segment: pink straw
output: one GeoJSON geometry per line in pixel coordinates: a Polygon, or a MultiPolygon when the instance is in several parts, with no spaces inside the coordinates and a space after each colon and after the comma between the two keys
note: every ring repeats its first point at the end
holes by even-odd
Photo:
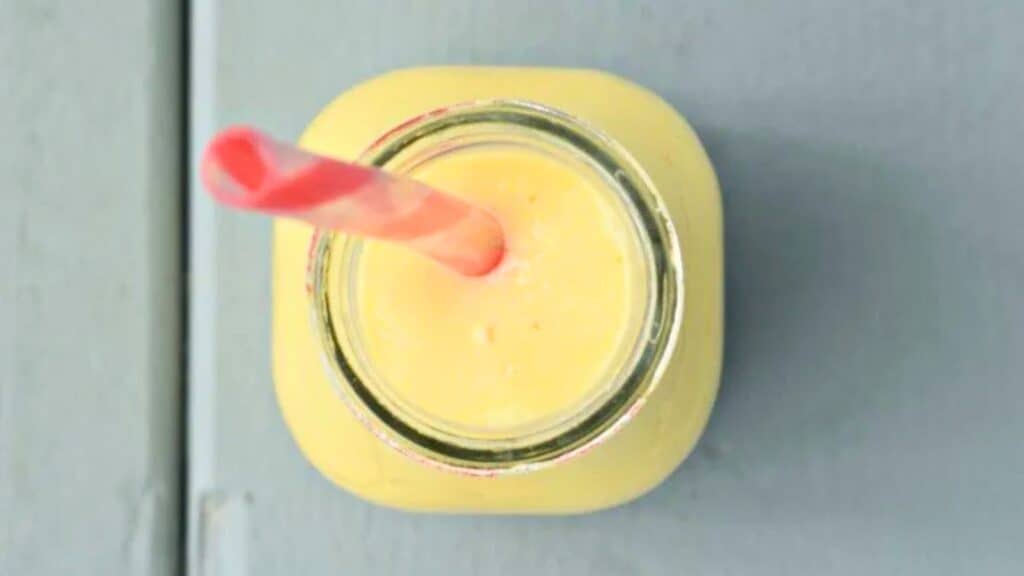
{"type": "Polygon", "coordinates": [[[377,169],[318,156],[272,138],[250,127],[234,127],[222,131],[209,144],[202,159],[201,178],[211,195],[221,203],[240,209],[293,218],[316,226],[355,235],[399,242],[467,276],[482,276],[497,266],[504,254],[504,237],[500,224],[486,211],[413,180],[393,176],[377,169]]]}

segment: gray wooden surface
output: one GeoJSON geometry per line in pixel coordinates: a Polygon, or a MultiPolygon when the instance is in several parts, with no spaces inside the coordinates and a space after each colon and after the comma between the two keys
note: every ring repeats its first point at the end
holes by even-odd
{"type": "Polygon", "coordinates": [[[426,517],[377,508],[334,489],[304,462],[283,426],[274,402],[269,370],[269,224],[260,218],[226,213],[193,191],[191,392],[191,565],[197,574],[707,574],[1013,574],[1024,562],[1021,546],[1024,478],[1024,321],[1024,236],[1019,149],[1024,130],[1024,48],[1019,31],[1024,3],[1008,1],[579,1],[402,2],[311,0],[299,3],[224,0],[199,4],[193,14],[193,144],[200,145],[216,127],[243,120],[293,138],[320,107],[351,84],[396,67],[444,63],[527,64],[598,67],[622,74],[663,94],[695,123],[720,174],[726,207],[728,297],[727,356],[721,398],[699,451],[660,489],[628,507],[578,518],[426,517]]]}
{"type": "Polygon", "coordinates": [[[180,5],[162,0],[119,0],[100,3],[0,0],[0,576],[132,575],[170,575],[178,572],[181,374],[180,209],[184,187],[181,165],[180,5]]]}

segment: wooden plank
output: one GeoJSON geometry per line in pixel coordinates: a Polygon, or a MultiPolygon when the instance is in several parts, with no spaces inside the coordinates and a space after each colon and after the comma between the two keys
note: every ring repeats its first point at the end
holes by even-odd
{"type": "Polygon", "coordinates": [[[189,506],[194,519],[190,568],[197,574],[329,573],[333,574],[664,573],[672,569],[698,574],[1010,573],[1024,561],[1017,541],[1024,463],[1021,451],[1024,359],[1019,286],[1024,285],[1019,164],[1013,157],[1024,129],[1024,79],[1018,69],[1024,46],[1014,26],[1024,18],[1024,4],[1007,2],[786,1],[767,3],[732,1],[497,1],[255,3],[239,0],[197,3],[193,97],[195,147],[217,127],[241,121],[259,124],[282,137],[295,137],[317,109],[355,82],[397,67],[444,63],[531,64],[598,67],[625,75],[661,93],[688,116],[705,140],[722,182],[726,205],[728,306],[727,354],[721,399],[697,453],[663,487],[628,507],[585,517],[552,519],[421,516],[380,509],[334,489],[305,463],[288,436],[274,403],[269,370],[269,224],[259,218],[222,212],[193,190],[193,292],[200,301],[193,325],[192,421],[194,460],[189,506]]]}
{"type": "Polygon", "coordinates": [[[169,575],[178,573],[181,358],[181,158],[181,6],[160,0],[101,2],[23,2],[0,0],[0,233],[0,451],[0,575],[169,575]]]}

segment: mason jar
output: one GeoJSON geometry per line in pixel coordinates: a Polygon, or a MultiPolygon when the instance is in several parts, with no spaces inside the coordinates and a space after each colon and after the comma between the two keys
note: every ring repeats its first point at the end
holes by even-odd
{"type": "Polygon", "coordinates": [[[478,149],[527,151],[558,162],[606,197],[633,248],[626,260],[639,288],[627,333],[588,392],[558,412],[500,427],[437,417],[408,394],[387,380],[366,350],[359,277],[366,240],[292,223],[278,223],[275,245],[275,381],[282,409],[297,441],[311,462],[340,487],[382,504],[414,510],[509,513],[574,513],[603,508],[630,500],[659,484],[688,455],[705,424],[717,389],[722,333],[722,249],[720,203],[713,173],[696,136],[674,110],[647,91],[607,74],[576,71],[512,69],[421,69],[385,75],[342,96],[313,122],[300,143],[316,153],[359,160],[391,172],[415,177],[423,168],[478,149]]]}

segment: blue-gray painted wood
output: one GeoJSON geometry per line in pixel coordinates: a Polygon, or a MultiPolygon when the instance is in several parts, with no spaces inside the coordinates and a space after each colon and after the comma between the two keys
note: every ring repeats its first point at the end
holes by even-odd
{"type": "Polygon", "coordinates": [[[121,0],[101,3],[0,0],[0,431],[0,575],[178,575],[181,372],[180,211],[184,187],[181,162],[181,5],[160,0],[121,0]]]}
{"type": "Polygon", "coordinates": [[[334,489],[304,461],[286,432],[273,399],[269,365],[269,224],[264,220],[217,210],[194,191],[193,295],[201,301],[194,317],[192,404],[194,518],[191,567],[199,574],[641,574],[673,571],[696,574],[1012,574],[1024,564],[1019,519],[1024,516],[1024,387],[1024,301],[1024,232],[1019,153],[1024,130],[1023,3],[1006,1],[642,1],[398,2],[313,0],[297,3],[224,0],[200,3],[193,100],[197,146],[217,127],[244,120],[294,138],[317,110],[345,87],[394,67],[442,63],[527,64],[598,67],[622,74],[658,91],[689,117],[705,141],[722,182],[727,230],[728,337],[721,398],[696,454],[660,489],[627,507],[580,518],[431,517],[379,509],[334,489]]]}

